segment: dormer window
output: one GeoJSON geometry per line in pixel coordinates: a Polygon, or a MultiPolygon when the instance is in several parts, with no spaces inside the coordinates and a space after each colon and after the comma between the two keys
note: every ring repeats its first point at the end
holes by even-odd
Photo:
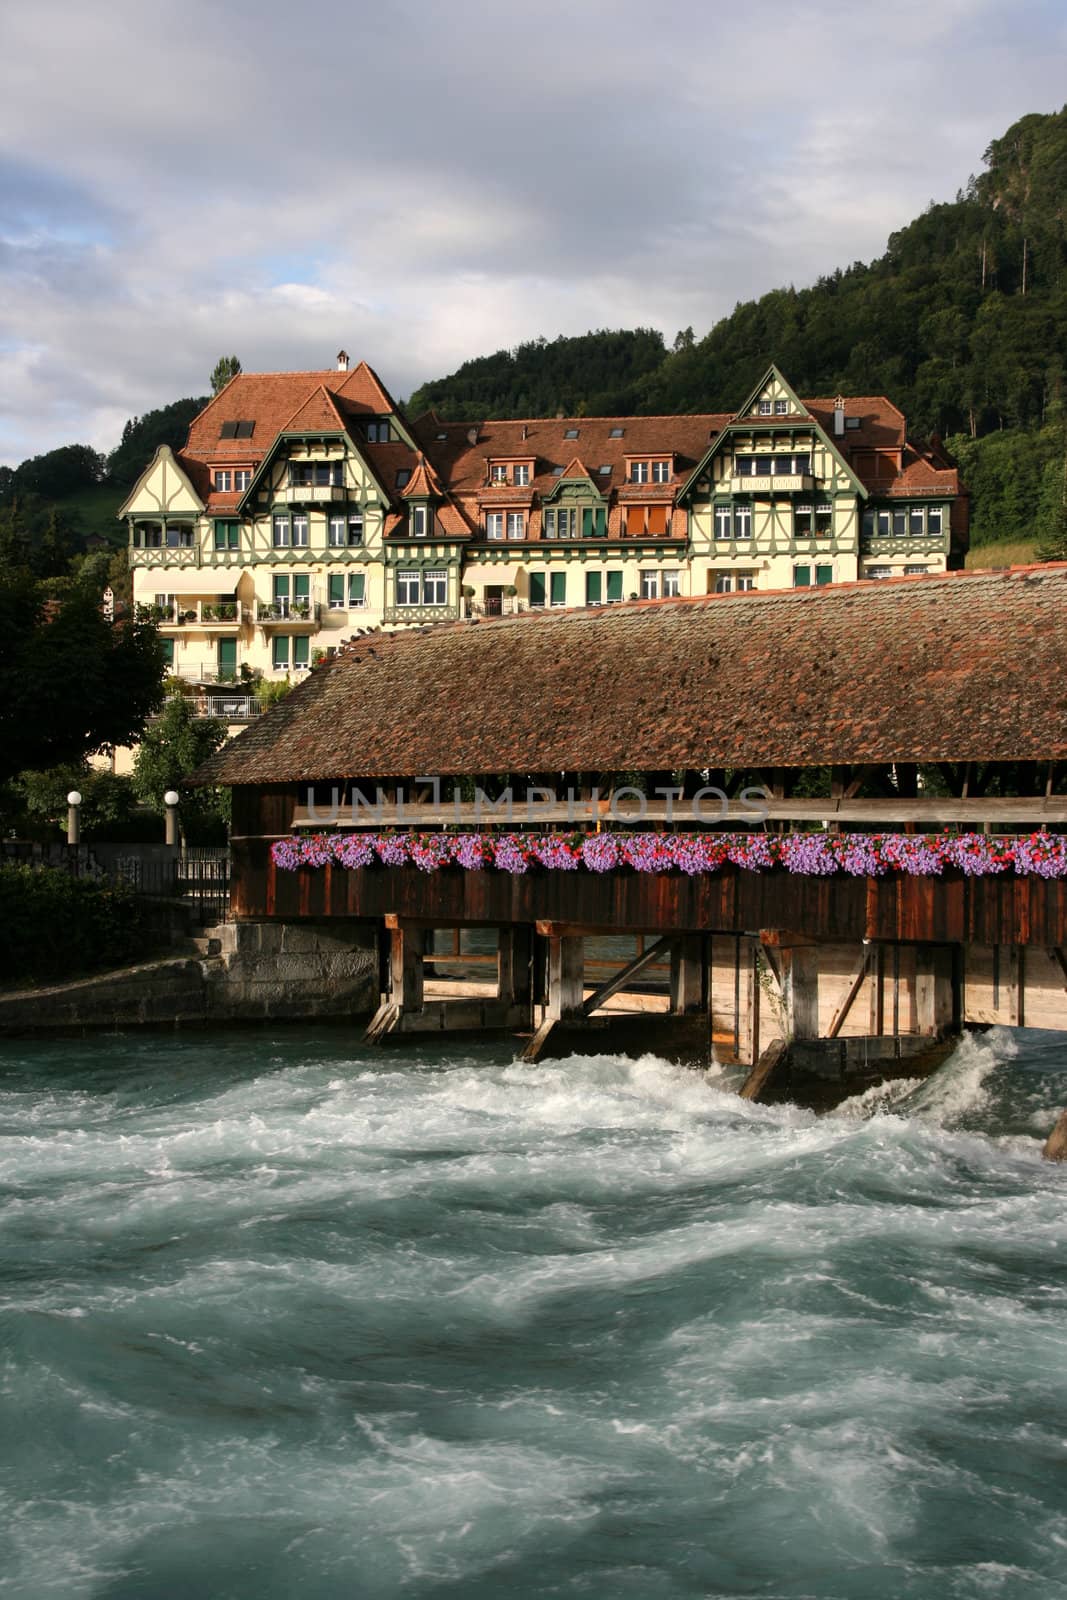
{"type": "Polygon", "coordinates": [[[223,470],[216,469],[214,473],[214,487],[216,491],[229,493],[232,488],[232,473],[229,469],[223,470]]]}
{"type": "Polygon", "coordinates": [[[624,437],[625,429],[619,425],[611,428],[608,436],[613,439],[620,439],[624,437]]]}
{"type": "Polygon", "coordinates": [[[396,486],[399,490],[403,488],[409,483],[411,476],[411,470],[406,468],[400,468],[396,474],[396,486]]]}
{"type": "Polygon", "coordinates": [[[500,464],[494,464],[490,470],[490,482],[497,484],[506,484],[508,480],[507,466],[500,464]]]}
{"type": "Polygon", "coordinates": [[[250,469],[239,469],[234,471],[233,480],[234,491],[243,492],[249,488],[251,481],[252,473],[250,469]]]}
{"type": "Polygon", "coordinates": [[[427,533],[427,508],[421,505],[412,507],[409,514],[409,527],[410,535],[415,538],[425,538],[427,533]]]}
{"type": "Polygon", "coordinates": [[[513,469],[513,482],[515,486],[528,486],[530,482],[530,468],[528,463],[517,463],[513,469]]]}
{"type": "Polygon", "coordinates": [[[669,483],[671,476],[671,461],[666,459],[656,459],[652,460],[631,461],[629,465],[629,481],[634,484],[661,483],[669,483]]]}
{"type": "Polygon", "coordinates": [[[761,399],[758,403],[757,411],[759,416],[770,416],[772,413],[772,403],[770,399],[761,399]]]}
{"type": "Polygon", "coordinates": [[[388,443],[391,439],[391,427],[388,419],[369,421],[366,426],[366,438],[369,443],[388,443]]]}
{"type": "Polygon", "coordinates": [[[774,411],[775,415],[784,415],[788,414],[789,406],[788,400],[784,398],[779,398],[774,401],[774,411]]]}

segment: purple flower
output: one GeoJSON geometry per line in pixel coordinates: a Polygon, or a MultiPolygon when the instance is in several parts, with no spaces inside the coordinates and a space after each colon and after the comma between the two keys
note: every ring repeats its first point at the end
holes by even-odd
{"type": "Polygon", "coordinates": [[[576,850],[568,839],[560,835],[552,835],[545,837],[539,837],[534,839],[534,851],[539,862],[551,870],[576,870],[579,864],[580,852],[576,850]]]}
{"type": "Polygon", "coordinates": [[[486,863],[487,857],[486,842],[482,835],[469,833],[451,836],[448,842],[450,846],[452,858],[458,865],[469,871],[481,870],[486,863]]]}
{"type": "Polygon", "coordinates": [[[494,866],[499,870],[515,875],[525,874],[528,870],[534,842],[527,836],[519,835],[505,835],[494,838],[491,842],[494,866]]]}
{"type": "Polygon", "coordinates": [[[351,834],[334,838],[334,859],[340,865],[349,869],[357,869],[371,866],[376,860],[373,835],[351,834]]]}
{"type": "Polygon", "coordinates": [[[620,863],[620,849],[617,837],[609,833],[592,834],[584,840],[582,847],[582,861],[587,870],[600,873],[612,870],[620,863]]]}
{"type": "Polygon", "coordinates": [[[380,861],[387,866],[398,866],[407,864],[409,857],[409,837],[396,834],[382,834],[373,836],[374,846],[380,861]]]}
{"type": "Polygon", "coordinates": [[[410,854],[412,862],[422,871],[433,872],[449,862],[451,855],[451,839],[442,835],[417,835],[410,840],[410,854]]]}

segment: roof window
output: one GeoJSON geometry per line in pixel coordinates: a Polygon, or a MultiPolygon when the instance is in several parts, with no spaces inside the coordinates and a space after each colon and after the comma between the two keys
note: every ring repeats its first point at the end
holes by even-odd
{"type": "Polygon", "coordinates": [[[222,423],[219,435],[220,439],[246,439],[252,437],[255,424],[253,420],[236,420],[222,423]]]}
{"type": "Polygon", "coordinates": [[[860,429],[862,419],[857,416],[846,416],[845,423],[846,429],[860,429]]]}
{"type": "Polygon", "coordinates": [[[561,477],[564,470],[562,465],[553,466],[551,475],[554,477],[561,477]]]}
{"type": "Polygon", "coordinates": [[[601,464],[598,468],[598,474],[602,476],[609,476],[612,470],[610,464],[601,464]]]}
{"type": "Polygon", "coordinates": [[[410,480],[411,476],[411,470],[406,468],[400,468],[396,474],[396,486],[398,489],[406,486],[410,480]]]}
{"type": "Polygon", "coordinates": [[[447,439],[448,436],[446,431],[441,431],[436,434],[436,440],[439,442],[448,440],[447,439]]]}
{"type": "Polygon", "coordinates": [[[624,437],[625,429],[619,425],[611,428],[609,435],[610,438],[620,438],[624,437]]]}
{"type": "Polygon", "coordinates": [[[579,428],[567,428],[564,433],[564,438],[570,440],[579,439],[579,428]]]}

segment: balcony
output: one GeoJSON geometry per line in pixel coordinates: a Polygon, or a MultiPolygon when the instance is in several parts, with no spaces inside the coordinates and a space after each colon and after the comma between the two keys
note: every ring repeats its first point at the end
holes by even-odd
{"type": "Polygon", "coordinates": [[[247,610],[234,600],[185,602],[179,600],[171,607],[148,606],[144,608],[152,620],[156,621],[161,632],[168,635],[186,629],[198,628],[213,634],[224,635],[236,634],[243,622],[247,621],[247,610]]]}
{"type": "Polygon", "coordinates": [[[162,568],[166,567],[183,568],[198,568],[201,563],[201,551],[198,544],[185,546],[128,547],[129,563],[131,568],[162,568]]]}
{"type": "Polygon", "coordinates": [[[348,497],[348,492],[343,484],[324,485],[320,484],[295,484],[291,483],[281,488],[280,497],[285,503],[293,505],[311,504],[318,505],[345,501],[348,497]]]}
{"type": "Polygon", "coordinates": [[[283,630],[289,632],[315,632],[320,624],[322,608],[318,603],[300,600],[278,600],[273,602],[256,601],[254,622],[266,630],[283,630]]]}
{"type": "Polygon", "coordinates": [[[744,475],[733,475],[730,481],[732,494],[760,494],[806,492],[814,492],[815,480],[811,474],[792,474],[786,475],[773,474],[760,476],[744,475]]]}
{"type": "MultiPolygon", "coordinates": [[[[228,722],[250,721],[262,714],[262,703],[253,696],[235,691],[231,694],[199,695],[188,697],[195,718],[216,718],[228,722]]],[[[188,678],[185,672],[178,674],[184,679],[188,678]]],[[[158,720],[159,713],[151,720],[158,720]]],[[[199,681],[208,681],[204,676],[199,681]]]]}
{"type": "Polygon", "coordinates": [[[469,618],[474,617],[494,617],[516,615],[526,611],[529,603],[523,598],[516,596],[488,596],[480,601],[464,597],[464,615],[469,618]]]}

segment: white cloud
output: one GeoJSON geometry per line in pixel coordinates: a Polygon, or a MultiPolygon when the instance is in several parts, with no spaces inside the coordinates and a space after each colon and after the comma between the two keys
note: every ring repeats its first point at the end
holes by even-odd
{"type": "Polygon", "coordinates": [[[236,350],[249,370],[329,365],[339,344],[372,362],[398,395],[468,358],[527,338],[608,326],[708,327],[742,298],[870,256],[933,196],[949,198],[979,164],[983,147],[1025,111],[1054,109],[1062,91],[1065,24],[1060,8],[1034,0],[1007,13],[987,0],[900,0],[892,14],[848,0],[801,4],[784,13],[672,0],[652,11],[636,0],[545,0],[534,12],[496,3],[326,0],[303,14],[277,1],[111,0],[94,9],[66,0],[7,0],[0,32],[0,458],[12,460],[75,438],[110,446],[126,416],[203,389],[218,354],[236,350]]]}

